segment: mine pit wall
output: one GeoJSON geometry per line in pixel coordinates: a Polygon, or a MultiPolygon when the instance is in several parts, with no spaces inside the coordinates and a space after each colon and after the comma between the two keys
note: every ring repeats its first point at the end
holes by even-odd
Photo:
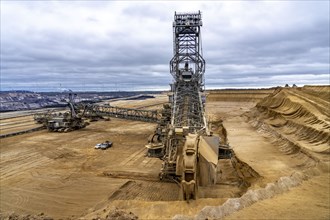
{"type": "Polygon", "coordinates": [[[246,163],[241,160],[235,155],[233,155],[232,159],[231,157],[231,162],[241,180],[242,180],[242,185],[245,187],[250,187],[252,183],[256,181],[257,178],[261,178],[260,177],[259,173],[246,163]]]}
{"type": "Polygon", "coordinates": [[[330,101],[330,86],[308,86],[308,85],[301,88],[299,89],[304,92],[311,95],[316,96],[323,99],[328,102],[330,101]]]}
{"type": "Polygon", "coordinates": [[[225,90],[212,90],[206,91],[207,95],[207,100],[212,102],[213,101],[225,101],[246,102],[256,102],[256,103],[275,91],[275,89],[227,89],[225,90]]]}
{"type": "MultiPolygon", "coordinates": [[[[230,184],[237,185],[240,189],[240,195],[243,195],[253,183],[255,183],[261,176],[250,166],[245,162],[240,159],[233,150],[231,159],[219,159],[217,167],[218,167],[216,184],[224,185],[230,184]]],[[[247,102],[252,103],[256,103],[260,101],[276,90],[274,89],[247,89],[243,90],[239,89],[227,89],[225,90],[212,90],[207,92],[207,102],[224,102],[223,106],[226,106],[226,102],[242,102],[243,104],[247,102]]],[[[220,144],[225,145],[229,144],[228,142],[227,131],[223,123],[221,115],[214,117],[209,121],[211,131],[216,135],[220,137],[220,144]]]]}
{"type": "Polygon", "coordinates": [[[246,121],[260,133],[272,142],[283,154],[292,155],[296,155],[304,160],[304,163],[300,165],[304,173],[309,173],[309,170],[328,170],[329,163],[330,143],[330,134],[329,130],[330,126],[328,113],[324,114],[330,103],[330,86],[305,86],[301,88],[285,88],[279,89],[258,103],[251,111],[244,114],[246,121]]]}
{"type": "MultiPolygon", "coordinates": [[[[257,171],[256,171],[250,166],[239,158],[237,156],[234,151],[233,149],[232,151],[232,155],[230,159],[220,159],[218,162],[218,168],[221,171],[217,173],[220,175],[217,179],[217,183],[222,185],[225,178],[222,179],[221,174],[222,173],[227,171],[222,171],[222,167],[226,164],[232,167],[233,172],[235,172],[237,177],[239,180],[239,186],[241,190],[241,194],[242,194],[250,187],[252,183],[256,182],[259,177],[260,179],[260,176],[257,171]]],[[[217,130],[215,131],[217,135],[221,137],[221,141],[219,142],[223,145],[227,145],[228,144],[227,131],[222,122],[214,122],[212,123],[217,124],[217,130]]]]}
{"type": "Polygon", "coordinates": [[[329,133],[330,125],[329,113],[330,103],[330,87],[307,87],[307,94],[305,91],[305,87],[297,89],[280,89],[261,101],[249,112],[245,114],[245,116],[251,125],[257,129],[265,131],[277,140],[286,142],[290,146],[290,151],[300,151],[305,152],[306,155],[315,155],[313,160],[318,160],[318,158],[325,158],[321,155],[325,155],[330,153],[330,131],[329,133]],[[317,89],[315,94],[311,95],[311,88],[317,89]],[[320,99],[318,97],[328,97],[328,100],[320,99]]]}

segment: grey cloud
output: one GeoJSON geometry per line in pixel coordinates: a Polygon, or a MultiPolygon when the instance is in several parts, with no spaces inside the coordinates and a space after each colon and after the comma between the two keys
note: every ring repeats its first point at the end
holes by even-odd
{"type": "Polygon", "coordinates": [[[263,2],[234,3],[226,2],[193,2],[190,6],[183,2],[164,2],[160,4],[145,2],[112,2],[53,2],[49,5],[39,2],[1,2],[1,89],[35,89],[39,90],[56,89],[60,85],[74,89],[100,89],[100,85],[105,88],[114,89],[120,87],[124,90],[133,89],[169,89],[168,85],[171,81],[168,64],[173,54],[172,37],[172,22],[174,11],[185,8],[189,11],[203,10],[202,42],[206,67],[206,87],[251,86],[256,87],[299,83],[328,84],[329,66],[329,2],[318,2],[312,5],[292,2],[279,2],[275,3],[263,2]],[[42,15],[39,19],[35,14],[42,15]]]}

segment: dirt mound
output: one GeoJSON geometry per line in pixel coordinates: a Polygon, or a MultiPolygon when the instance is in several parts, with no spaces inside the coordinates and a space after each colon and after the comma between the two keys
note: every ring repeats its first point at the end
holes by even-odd
{"type": "Polygon", "coordinates": [[[65,161],[65,160],[69,160],[69,161],[73,159],[82,156],[76,151],[68,148],[61,147],[48,151],[44,152],[43,155],[49,158],[49,159],[65,161]]]}
{"type": "Polygon", "coordinates": [[[314,153],[330,154],[330,135],[329,131],[330,127],[329,111],[330,107],[330,100],[322,99],[318,97],[325,97],[329,95],[330,86],[327,87],[318,87],[315,89],[308,87],[293,89],[289,89],[285,88],[277,90],[272,94],[260,101],[252,111],[246,115],[249,119],[252,125],[262,132],[266,132],[276,138],[281,145],[291,145],[286,147],[287,153],[291,153],[302,150],[307,152],[311,152],[311,155],[315,156],[314,153]]]}
{"type": "Polygon", "coordinates": [[[15,213],[5,214],[0,213],[0,219],[3,220],[53,220],[53,218],[49,217],[44,215],[44,213],[41,213],[37,215],[19,215],[15,213]]]}
{"type": "Polygon", "coordinates": [[[126,212],[122,210],[116,209],[112,210],[104,217],[106,218],[98,217],[94,218],[94,220],[137,220],[138,218],[139,217],[135,215],[131,212],[126,212]]]}
{"type": "MultiPolygon", "coordinates": [[[[139,218],[134,213],[130,212],[126,212],[122,210],[116,208],[114,209],[109,211],[107,215],[106,213],[102,216],[98,216],[91,218],[94,220],[136,220],[139,218]]],[[[0,213],[0,219],[3,220],[53,220],[53,218],[47,216],[43,213],[41,213],[37,215],[20,215],[15,213],[5,214],[0,213]]],[[[66,218],[67,220],[74,219],[76,218],[66,218]]]]}

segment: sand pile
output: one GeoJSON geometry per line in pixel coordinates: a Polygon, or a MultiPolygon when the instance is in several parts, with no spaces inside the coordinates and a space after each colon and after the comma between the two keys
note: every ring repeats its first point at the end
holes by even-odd
{"type": "Polygon", "coordinates": [[[329,93],[330,87],[316,87],[318,92],[312,93],[312,87],[308,87],[307,90],[303,88],[291,89],[278,89],[272,94],[260,101],[250,113],[246,114],[251,124],[261,132],[265,132],[275,137],[280,142],[287,142],[287,144],[291,146],[289,151],[305,150],[306,152],[328,154],[330,153],[330,130],[330,112],[327,110],[330,109],[330,98],[329,93]],[[328,96],[328,101],[323,98],[328,96]]]}
{"type": "Polygon", "coordinates": [[[126,212],[122,210],[118,209],[115,209],[108,212],[105,217],[96,217],[92,219],[95,220],[136,220],[139,218],[131,212],[126,212]]]}

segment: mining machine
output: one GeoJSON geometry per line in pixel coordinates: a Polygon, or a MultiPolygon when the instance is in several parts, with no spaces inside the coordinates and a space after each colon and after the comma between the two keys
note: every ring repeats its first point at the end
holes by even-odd
{"type": "Polygon", "coordinates": [[[169,98],[170,105],[163,109],[161,121],[158,125],[154,134],[150,136],[147,146],[149,156],[160,157],[163,161],[161,171],[159,175],[161,180],[171,180],[179,183],[181,190],[181,197],[185,200],[196,199],[198,190],[198,186],[206,186],[216,183],[216,178],[220,137],[212,135],[208,128],[208,124],[205,116],[203,99],[204,84],[205,61],[202,56],[201,35],[201,25],[202,27],[201,11],[197,13],[179,13],[175,12],[173,25],[174,55],[170,62],[170,72],[173,77],[173,81],[169,98]]]}
{"type": "Polygon", "coordinates": [[[79,114],[79,110],[75,104],[75,99],[77,95],[75,94],[71,94],[70,92],[69,97],[68,104],[70,111],[64,112],[65,113],[59,112],[48,112],[42,115],[43,114],[38,114],[34,115],[34,120],[38,123],[42,123],[49,131],[62,132],[68,132],[73,130],[77,130],[85,127],[89,124],[83,120],[83,116],[84,112],[79,114]]]}

